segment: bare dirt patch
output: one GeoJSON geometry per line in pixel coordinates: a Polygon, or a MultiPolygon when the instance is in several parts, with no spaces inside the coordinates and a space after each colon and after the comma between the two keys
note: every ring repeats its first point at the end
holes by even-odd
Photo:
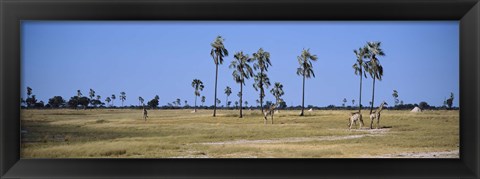
{"type": "Polygon", "coordinates": [[[261,144],[284,143],[304,142],[315,141],[329,141],[342,140],[355,139],[364,137],[369,136],[377,136],[382,135],[388,132],[390,129],[386,128],[384,129],[363,129],[349,130],[352,131],[359,131],[368,132],[368,134],[362,134],[342,136],[323,136],[307,137],[303,137],[281,138],[273,139],[251,140],[235,140],[231,141],[213,142],[209,142],[201,143],[199,144],[208,145],[229,145],[252,144],[261,144]]]}

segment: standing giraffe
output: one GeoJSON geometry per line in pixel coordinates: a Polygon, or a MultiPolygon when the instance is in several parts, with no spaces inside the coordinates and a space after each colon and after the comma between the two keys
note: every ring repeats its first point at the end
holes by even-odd
{"type": "Polygon", "coordinates": [[[362,118],[362,114],[359,112],[352,112],[350,118],[346,120],[350,121],[349,122],[347,126],[351,129],[352,126],[357,124],[355,123],[358,121],[360,122],[360,126],[359,129],[361,129],[363,127],[364,123],[362,118]]]}
{"type": "Polygon", "coordinates": [[[376,127],[378,130],[379,126],[379,122],[381,114],[381,110],[382,111],[384,106],[389,105],[384,101],[383,101],[377,110],[373,111],[370,115],[371,123],[370,127],[372,130],[373,126],[373,122],[376,118],[377,119],[377,123],[376,127]]]}
{"type": "Polygon", "coordinates": [[[276,109],[279,104],[279,101],[281,100],[276,100],[278,101],[274,104],[270,105],[270,107],[264,109],[264,120],[265,118],[264,124],[267,124],[268,116],[271,116],[271,124],[273,124],[273,117],[276,109]]]}
{"type": "Polygon", "coordinates": [[[148,117],[148,113],[146,109],[147,108],[143,108],[144,113],[143,117],[145,121],[146,121],[148,117]]]}

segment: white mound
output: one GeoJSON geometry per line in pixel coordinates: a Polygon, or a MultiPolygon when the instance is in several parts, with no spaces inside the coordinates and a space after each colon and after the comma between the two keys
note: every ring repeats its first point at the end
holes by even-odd
{"type": "Polygon", "coordinates": [[[419,107],[415,107],[415,108],[410,111],[412,112],[422,112],[422,111],[419,107]]]}
{"type": "Polygon", "coordinates": [[[307,111],[312,112],[314,110],[311,108],[307,111]]]}

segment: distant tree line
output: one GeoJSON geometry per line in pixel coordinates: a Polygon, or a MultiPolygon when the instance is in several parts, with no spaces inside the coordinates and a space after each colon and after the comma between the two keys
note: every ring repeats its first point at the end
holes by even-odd
{"type": "MultiPolygon", "coordinates": [[[[239,105],[239,101],[235,101],[233,106],[230,102],[222,106],[213,106],[215,105],[205,106],[204,104],[206,97],[202,95],[201,100],[202,104],[193,106],[188,105],[188,101],[185,100],[182,107],[181,99],[177,99],[167,105],[159,106],[160,97],[157,95],[145,104],[143,98],[139,96],[139,105],[133,105],[117,107],[112,104],[116,98],[115,94],[104,99],[105,103],[101,101],[101,95],[96,95],[94,90],[90,88],[89,97],[84,96],[80,90],[77,90],[77,95],[71,97],[68,101],[60,96],[55,96],[49,99],[46,105],[43,101],[39,101],[32,92],[32,88],[27,87],[27,100],[21,99],[21,107],[29,109],[44,109],[59,108],[82,109],[107,108],[122,108],[139,109],[143,108],[156,109],[216,109],[229,109],[233,110],[244,109],[262,109],[259,100],[257,100],[257,105],[252,105],[248,106],[248,101],[244,101],[242,106],[239,105]]],[[[423,101],[417,104],[403,104],[403,101],[399,101],[395,106],[387,107],[385,109],[394,110],[410,110],[415,107],[419,107],[423,110],[458,109],[458,107],[452,107],[454,98],[453,93],[451,93],[450,97],[444,101],[443,106],[430,106],[427,102],[423,101]]],[[[278,109],[291,110],[300,110],[304,107],[300,105],[294,106],[287,106],[286,102],[279,97],[284,94],[281,83],[275,83],[274,88],[270,91],[276,98],[279,102],[278,109]]],[[[358,106],[354,106],[356,100],[352,100],[352,105],[346,105],[346,98],[344,98],[341,106],[331,105],[322,107],[320,106],[308,105],[306,108],[318,110],[356,110],[358,106]]],[[[195,89],[195,96],[200,96],[200,89],[203,89],[201,81],[196,78],[192,84],[195,89]]],[[[121,91],[120,96],[120,99],[126,100],[126,93],[121,91]]],[[[226,96],[231,93],[231,89],[228,86],[225,91],[226,96]]],[[[271,101],[265,101],[266,106],[274,105],[275,103],[271,101]]]]}

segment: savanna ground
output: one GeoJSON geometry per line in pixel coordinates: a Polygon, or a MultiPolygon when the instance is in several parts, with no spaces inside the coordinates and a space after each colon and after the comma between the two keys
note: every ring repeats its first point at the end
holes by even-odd
{"type": "Polygon", "coordinates": [[[368,110],[363,111],[366,128],[347,130],[347,119],[352,111],[330,110],[305,111],[306,116],[300,118],[298,110],[290,111],[282,110],[274,116],[274,124],[269,120],[265,126],[260,110],[244,110],[244,118],[238,118],[238,110],[217,110],[217,117],[212,117],[212,110],[199,110],[196,114],[189,110],[149,110],[149,117],[146,122],[142,119],[143,111],[139,109],[107,109],[73,110],[60,109],[56,110],[21,110],[22,136],[21,158],[28,158],[271,158],[417,158],[459,158],[459,111],[425,111],[421,113],[412,113],[408,111],[383,110],[379,129],[369,129],[370,121],[367,117],[368,110]]]}

